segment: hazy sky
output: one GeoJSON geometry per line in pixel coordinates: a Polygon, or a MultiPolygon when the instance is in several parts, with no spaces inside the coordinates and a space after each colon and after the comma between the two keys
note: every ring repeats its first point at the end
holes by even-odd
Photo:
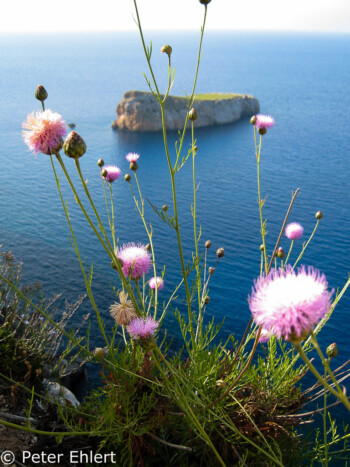
{"type": "MultiPolygon", "coordinates": [[[[207,28],[217,30],[276,30],[350,32],[350,0],[294,0],[290,2],[282,0],[212,0],[208,7],[208,15],[207,28]]],[[[0,33],[19,32],[77,31],[110,31],[137,30],[133,20],[134,11],[133,0],[62,0],[55,2],[48,0],[0,0],[0,33]]],[[[137,0],[144,29],[161,29],[186,30],[200,27],[204,7],[196,0],[137,0]]]]}

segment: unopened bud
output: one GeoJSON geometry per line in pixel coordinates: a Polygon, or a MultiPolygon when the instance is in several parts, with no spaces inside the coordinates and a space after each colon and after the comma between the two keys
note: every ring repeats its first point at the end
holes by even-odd
{"type": "Polygon", "coordinates": [[[148,243],[145,248],[146,248],[147,251],[151,251],[151,245],[152,244],[148,243]]]}
{"type": "Polygon", "coordinates": [[[100,158],[97,163],[97,164],[99,167],[103,167],[105,164],[102,158],[100,158]]]}
{"type": "Polygon", "coordinates": [[[101,173],[102,177],[105,177],[103,178],[107,177],[108,173],[108,172],[105,168],[101,173]]]}
{"type": "Polygon", "coordinates": [[[211,247],[212,244],[210,240],[207,240],[205,243],[205,248],[207,248],[207,249],[211,247]]]}
{"type": "MultiPolygon", "coordinates": [[[[114,261],[111,261],[111,266],[114,270],[118,270],[118,269],[114,261]]],[[[117,260],[121,267],[123,267],[123,261],[119,258],[117,258],[117,260]]]]}
{"type": "Polygon", "coordinates": [[[138,164],[135,162],[131,162],[130,165],[130,170],[135,171],[138,169],[138,164]]]}
{"type": "Polygon", "coordinates": [[[208,296],[206,296],[204,302],[206,304],[208,304],[210,301],[210,297],[208,296]]]}
{"type": "Polygon", "coordinates": [[[322,211],[317,211],[315,215],[315,217],[318,221],[319,220],[323,218],[323,214],[322,211]]]}
{"type": "Polygon", "coordinates": [[[196,152],[198,151],[198,147],[196,144],[193,149],[194,149],[195,153],[196,152]]]}
{"type": "Polygon", "coordinates": [[[168,211],[168,206],[167,205],[163,205],[162,208],[163,211],[166,212],[168,211]]]}
{"type": "Polygon", "coordinates": [[[170,58],[172,51],[172,47],[169,45],[165,45],[163,46],[162,46],[160,50],[162,54],[163,53],[166,53],[169,57],[170,58]]]}
{"type": "Polygon", "coordinates": [[[46,90],[43,85],[38,85],[36,89],[35,94],[36,99],[37,99],[42,102],[43,101],[47,99],[48,95],[47,91],[46,90]]]}
{"type": "Polygon", "coordinates": [[[285,253],[282,247],[279,247],[277,251],[277,256],[278,258],[283,259],[285,257],[285,253]]]}
{"type": "Polygon", "coordinates": [[[131,180],[131,178],[130,174],[126,174],[124,177],[124,180],[128,182],[132,181],[131,180]]]}
{"type": "Polygon", "coordinates": [[[220,258],[224,256],[224,248],[219,248],[216,252],[217,257],[220,258]]]}
{"type": "Polygon", "coordinates": [[[210,0],[199,0],[201,4],[207,5],[208,4],[212,1],[210,0]]]}
{"type": "Polygon", "coordinates": [[[264,245],[265,244],[261,244],[259,248],[261,252],[262,251],[263,252],[265,248],[264,245]]]}
{"type": "Polygon", "coordinates": [[[326,352],[328,356],[328,357],[333,358],[337,357],[338,353],[338,348],[336,343],[332,343],[327,347],[326,352]]]}
{"type": "Polygon", "coordinates": [[[191,121],[195,121],[198,117],[196,110],[194,108],[191,108],[190,112],[189,110],[189,118],[191,121]]]}
{"type": "Polygon", "coordinates": [[[256,121],[257,120],[255,115],[251,117],[250,122],[252,125],[255,125],[256,121]]]}
{"type": "Polygon", "coordinates": [[[262,127],[258,129],[258,133],[261,135],[265,135],[267,133],[267,129],[263,127],[262,127]]]}
{"type": "Polygon", "coordinates": [[[209,273],[209,275],[211,275],[215,272],[215,268],[213,267],[209,267],[208,271],[209,273]]]}
{"type": "Polygon", "coordinates": [[[86,144],[83,139],[80,135],[73,131],[66,137],[63,146],[64,151],[67,156],[72,158],[77,159],[85,154],[86,150],[87,149],[86,144]]]}
{"type": "Polygon", "coordinates": [[[98,358],[102,358],[105,357],[105,352],[103,348],[95,348],[94,352],[94,356],[98,358]]]}

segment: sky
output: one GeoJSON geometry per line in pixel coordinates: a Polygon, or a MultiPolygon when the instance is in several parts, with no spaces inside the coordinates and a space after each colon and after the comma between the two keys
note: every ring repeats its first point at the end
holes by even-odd
{"type": "MultiPolygon", "coordinates": [[[[294,0],[290,2],[282,0],[212,0],[208,7],[207,30],[228,30],[309,31],[350,33],[350,0],[294,0]]],[[[57,2],[46,0],[0,0],[0,33],[6,33],[92,31],[112,31],[137,30],[133,19],[134,13],[133,0],[100,0],[96,1],[76,0],[61,0],[57,2]]],[[[137,0],[142,23],[144,30],[198,30],[201,24],[204,7],[198,0],[137,0]]]]}

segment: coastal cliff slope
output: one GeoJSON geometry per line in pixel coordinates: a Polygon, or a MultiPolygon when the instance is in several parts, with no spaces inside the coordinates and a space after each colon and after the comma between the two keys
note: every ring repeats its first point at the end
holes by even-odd
{"type": "MultiPolygon", "coordinates": [[[[259,112],[259,101],[254,96],[230,93],[226,94],[216,93],[210,93],[208,94],[199,94],[195,96],[194,106],[198,115],[198,119],[194,122],[196,127],[204,127],[231,123],[237,121],[243,117],[250,117],[259,112]]],[[[161,131],[162,128],[160,106],[153,94],[149,92],[135,91],[128,91],[124,95],[116,110],[117,114],[117,118],[113,123],[111,127],[134,132],[154,132],[161,131]]],[[[180,97],[168,96],[165,105],[165,112],[166,128],[169,130],[179,130],[184,126],[188,105],[188,98],[180,97]]]]}

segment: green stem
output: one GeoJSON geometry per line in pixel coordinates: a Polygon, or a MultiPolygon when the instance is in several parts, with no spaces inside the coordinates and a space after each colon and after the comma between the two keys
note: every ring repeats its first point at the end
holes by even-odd
{"type": "Polygon", "coordinates": [[[139,284],[139,280],[135,280],[136,287],[140,303],[143,313],[145,313],[145,308],[144,303],[140,289],[139,284]]]}
{"type": "Polygon", "coordinates": [[[113,248],[115,252],[116,250],[115,229],[115,218],[114,205],[112,188],[112,184],[110,182],[109,185],[110,194],[111,202],[111,211],[112,215],[111,228],[111,232],[113,243],[113,248]]]}
{"type": "Polygon", "coordinates": [[[294,244],[294,240],[292,240],[290,245],[288,253],[284,263],[286,264],[284,265],[287,265],[292,249],[294,244]]]}
{"type": "Polygon", "coordinates": [[[338,399],[342,401],[346,408],[350,411],[350,403],[347,398],[344,394],[334,390],[322,377],[316,369],[312,364],[305,353],[304,352],[302,346],[298,343],[294,343],[295,346],[304,362],[319,382],[330,392],[338,399]]]}
{"type": "Polygon", "coordinates": [[[199,308],[198,321],[198,325],[196,333],[196,338],[197,340],[197,331],[198,333],[200,341],[202,338],[202,311],[201,288],[201,279],[200,270],[198,262],[199,256],[198,244],[197,229],[196,221],[197,205],[197,199],[196,195],[197,187],[196,189],[195,166],[195,160],[196,152],[194,148],[194,123],[192,120],[191,125],[192,149],[193,182],[193,209],[192,213],[193,217],[194,237],[195,247],[195,254],[197,282],[198,308],[199,308]]]}
{"type": "Polygon", "coordinates": [[[257,174],[258,196],[259,210],[260,222],[260,226],[262,239],[264,258],[264,265],[265,273],[267,276],[268,270],[267,255],[266,251],[265,232],[265,228],[263,219],[262,208],[261,194],[260,179],[260,160],[262,141],[262,134],[260,137],[259,147],[257,146],[256,133],[256,129],[254,126],[254,136],[256,153],[257,163],[257,174]]]}
{"type": "MultiPolygon", "coordinates": [[[[327,431],[327,393],[325,389],[324,392],[324,406],[323,421],[324,441],[325,462],[325,467],[328,467],[328,450],[327,431]]],[[[326,369],[324,369],[324,378],[326,381],[327,374],[326,369]]]]}
{"type": "Polygon", "coordinates": [[[312,233],[309,238],[307,242],[303,247],[301,252],[294,264],[293,266],[293,270],[295,267],[302,257],[305,251],[314,235],[316,231],[319,224],[319,219],[318,219],[312,233]]]}

